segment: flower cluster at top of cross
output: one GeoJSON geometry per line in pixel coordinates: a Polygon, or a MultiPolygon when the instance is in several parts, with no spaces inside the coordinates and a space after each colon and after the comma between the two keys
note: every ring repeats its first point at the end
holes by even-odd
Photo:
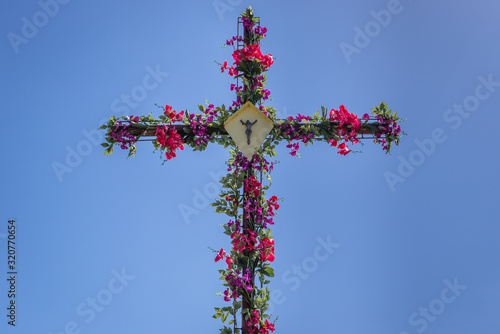
{"type": "Polygon", "coordinates": [[[244,42],[244,46],[240,49],[236,47],[232,55],[234,62],[230,67],[226,60],[220,67],[222,72],[228,70],[229,75],[235,78],[242,78],[243,84],[241,87],[231,83],[231,90],[236,92],[237,97],[229,109],[233,110],[237,109],[250,100],[255,105],[259,101],[264,101],[269,99],[270,91],[264,88],[266,83],[266,75],[265,73],[274,62],[273,56],[270,54],[266,55],[262,54],[260,40],[266,36],[267,29],[256,24],[259,20],[253,16],[252,12],[246,11],[242,18],[243,25],[246,32],[245,37],[235,36],[226,42],[226,45],[230,45],[234,46],[234,41],[244,42]]]}

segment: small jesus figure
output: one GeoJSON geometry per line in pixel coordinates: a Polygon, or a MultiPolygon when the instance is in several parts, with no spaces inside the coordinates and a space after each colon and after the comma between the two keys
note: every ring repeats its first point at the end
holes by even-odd
{"type": "Polygon", "coordinates": [[[251,126],[255,124],[258,121],[256,120],[252,123],[248,120],[245,121],[247,122],[242,122],[244,121],[240,120],[241,124],[246,126],[246,128],[245,132],[247,136],[247,144],[250,145],[250,141],[251,133],[252,133],[251,126]]]}

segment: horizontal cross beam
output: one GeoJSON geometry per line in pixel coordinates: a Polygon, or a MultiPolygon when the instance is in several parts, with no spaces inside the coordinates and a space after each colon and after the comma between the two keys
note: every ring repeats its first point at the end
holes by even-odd
{"type": "MultiPolygon", "coordinates": [[[[146,125],[133,123],[128,126],[127,131],[128,132],[133,135],[141,138],[150,137],[138,141],[153,141],[156,137],[157,125],[146,125]]],[[[375,133],[383,133],[378,128],[379,122],[374,122],[372,123],[362,124],[360,128],[355,131],[358,134],[362,136],[358,139],[375,139],[375,133]],[[365,135],[370,135],[370,137],[365,137],[365,135]]],[[[170,128],[174,128],[177,133],[182,137],[189,135],[192,131],[189,126],[182,124],[176,124],[167,126],[170,128]]],[[[206,133],[212,135],[228,135],[227,131],[222,126],[208,126],[206,133]]],[[[320,126],[317,124],[297,123],[298,127],[305,126],[320,126]]],[[[330,122],[331,127],[334,128],[338,127],[338,122],[330,122]]],[[[283,120],[278,119],[277,122],[278,123],[283,120]]]]}

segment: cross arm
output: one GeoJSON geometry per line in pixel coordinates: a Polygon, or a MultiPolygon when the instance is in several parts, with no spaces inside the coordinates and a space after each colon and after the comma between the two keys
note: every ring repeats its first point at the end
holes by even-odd
{"type": "MultiPolygon", "coordinates": [[[[106,143],[101,144],[106,148],[105,154],[111,154],[113,144],[119,144],[124,149],[129,149],[129,155],[134,156],[136,149],[135,142],[140,141],[152,141],[157,149],[165,149],[170,142],[170,152],[185,145],[191,146],[195,150],[205,150],[209,142],[218,142],[226,147],[234,144],[224,127],[224,123],[230,115],[230,110],[226,110],[224,106],[215,108],[211,104],[208,109],[200,105],[201,114],[178,113],[167,106],[164,112],[158,119],[151,116],[123,116],[118,118],[112,117],[107,125],[103,125],[101,129],[107,129],[106,143]]],[[[377,143],[381,143],[388,153],[392,142],[399,143],[400,129],[396,122],[400,119],[382,102],[380,106],[372,109],[372,116],[365,115],[359,118],[350,113],[342,106],[338,110],[332,109],[329,115],[324,107],[312,116],[304,116],[300,114],[296,117],[289,117],[285,119],[277,119],[275,110],[269,106],[261,108],[275,124],[270,136],[274,140],[286,140],[292,148],[292,156],[300,144],[291,141],[301,141],[305,144],[315,141],[324,141],[336,147],[338,141],[357,143],[359,140],[372,139],[377,143]]],[[[345,154],[350,152],[343,144],[338,153],[345,154]]]]}
{"type": "MultiPolygon", "coordinates": [[[[128,126],[127,130],[130,134],[139,138],[143,138],[143,140],[155,140],[156,136],[157,125],[145,125],[138,123],[132,123],[128,126]]],[[[355,131],[356,133],[362,135],[372,135],[382,132],[378,129],[379,121],[364,125],[355,131]]],[[[188,125],[180,124],[169,125],[184,138],[194,133],[188,125]]],[[[224,136],[228,135],[227,131],[224,128],[217,124],[218,125],[209,125],[207,128],[207,133],[218,136],[224,136]]],[[[338,122],[330,122],[331,129],[336,129],[338,126],[338,122]]],[[[298,129],[305,127],[307,123],[297,123],[298,129]]],[[[278,119],[278,122],[286,121],[283,119],[278,119]]],[[[364,139],[371,139],[375,137],[361,138],[364,139]]]]}

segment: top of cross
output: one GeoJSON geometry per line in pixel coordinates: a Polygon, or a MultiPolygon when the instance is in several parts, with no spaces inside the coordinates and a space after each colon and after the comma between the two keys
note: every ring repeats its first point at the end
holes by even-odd
{"type": "Polygon", "coordinates": [[[372,110],[371,116],[365,113],[361,119],[348,112],[342,104],[338,110],[333,109],[328,113],[326,108],[321,107],[321,111],[311,116],[300,115],[277,120],[275,109],[262,103],[269,99],[270,92],[265,87],[267,78],[266,73],[274,61],[273,55],[262,55],[260,41],[266,36],[267,30],[259,25],[260,19],[254,16],[252,8],[248,7],[238,20],[243,26],[243,36],[237,35],[226,42],[227,46],[238,44],[232,55],[234,62],[230,67],[227,61],[220,65],[221,71],[228,70],[231,77],[242,81],[242,85],[232,83],[230,89],[236,93],[236,99],[230,107],[223,106],[217,107],[210,104],[206,106],[199,105],[200,114],[191,114],[187,111],[178,113],[169,106],[162,108],[163,114],[156,118],[152,116],[124,116],[117,118],[113,116],[107,124],[100,127],[107,130],[106,143],[102,144],[106,148],[105,155],[113,153],[113,145],[118,144],[123,149],[129,149],[129,155],[135,156],[137,141],[153,141],[155,148],[167,151],[165,156],[168,160],[176,156],[175,150],[189,144],[194,150],[204,150],[209,142],[217,142],[225,146],[234,146],[234,142],[223,125],[230,116],[246,103],[251,102],[270,118],[275,125],[270,134],[268,140],[286,140],[294,156],[301,140],[306,145],[315,141],[324,141],[338,148],[338,153],[345,155],[350,152],[348,143],[356,143],[361,139],[372,139],[377,143],[382,144],[384,150],[390,151],[392,143],[398,144],[402,133],[398,124],[399,118],[383,102],[372,110]]]}

